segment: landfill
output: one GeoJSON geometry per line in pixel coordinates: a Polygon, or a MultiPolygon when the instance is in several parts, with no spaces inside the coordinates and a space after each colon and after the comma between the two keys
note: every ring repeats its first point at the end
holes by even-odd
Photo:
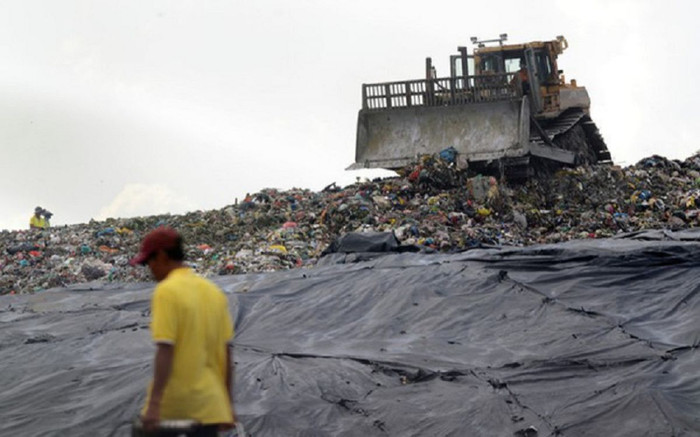
{"type": "Polygon", "coordinates": [[[111,219],[42,230],[0,231],[0,294],[36,292],[83,283],[139,282],[149,280],[146,269],[131,268],[127,262],[138,250],[139,242],[147,232],[161,225],[173,226],[184,235],[189,263],[206,277],[313,267],[326,248],[339,237],[350,232],[392,232],[401,245],[418,247],[422,252],[451,253],[482,247],[519,247],[581,239],[601,238],[651,229],[683,230],[700,226],[700,153],[681,161],[652,155],[629,167],[605,165],[567,169],[514,183],[494,176],[470,176],[457,166],[453,155],[442,153],[435,156],[427,156],[399,171],[396,177],[362,181],[340,188],[334,182],[318,193],[307,189],[264,189],[221,209],[183,214],[111,219]]]}
{"type": "MultiPolygon", "coordinates": [[[[700,313],[700,228],[680,231],[653,230],[606,239],[584,239],[546,245],[482,248],[456,253],[397,252],[387,233],[354,235],[341,241],[312,268],[213,277],[226,294],[235,324],[234,357],[236,376],[233,388],[236,414],[250,437],[362,436],[579,437],[700,436],[700,334],[696,326],[700,313]],[[368,259],[357,256],[365,250],[385,250],[368,259]]],[[[0,296],[0,412],[0,435],[35,437],[90,436],[129,437],[131,424],[145,402],[146,388],[152,374],[154,348],[149,332],[151,283],[90,283],[42,292],[0,296]]]]}
{"type": "Polygon", "coordinates": [[[606,165],[568,169],[518,182],[463,171],[450,155],[426,156],[389,178],[361,181],[343,188],[331,184],[321,191],[265,189],[218,210],[98,221],[76,225],[0,233],[0,412],[0,435],[47,436],[83,435],[126,436],[145,399],[154,352],[148,328],[153,285],[146,269],[128,266],[146,232],[165,224],[183,233],[189,265],[212,280],[226,293],[234,323],[235,400],[237,416],[251,436],[500,436],[535,437],[660,435],[700,436],[700,338],[696,327],[700,312],[700,226],[697,203],[700,199],[700,153],[680,162],[653,155],[629,167],[606,165]]]}

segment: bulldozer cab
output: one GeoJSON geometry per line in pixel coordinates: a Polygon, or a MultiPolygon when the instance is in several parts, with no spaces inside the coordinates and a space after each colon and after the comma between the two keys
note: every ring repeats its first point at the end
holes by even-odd
{"type": "MultiPolygon", "coordinates": [[[[492,73],[515,73],[519,71],[521,63],[530,60],[537,76],[537,83],[540,85],[555,84],[560,83],[555,73],[556,71],[556,60],[551,58],[545,49],[522,48],[524,49],[506,50],[502,52],[495,52],[479,54],[475,55],[475,75],[484,75],[492,73]]],[[[528,66],[528,71],[532,68],[528,66]]]]}

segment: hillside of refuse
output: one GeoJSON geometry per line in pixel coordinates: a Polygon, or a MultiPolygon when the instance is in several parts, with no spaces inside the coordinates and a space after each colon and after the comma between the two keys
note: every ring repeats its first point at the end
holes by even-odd
{"type": "Polygon", "coordinates": [[[593,239],[652,229],[683,230],[700,226],[700,153],[681,161],[653,155],[627,167],[608,165],[560,170],[554,174],[515,183],[488,176],[470,177],[439,156],[427,157],[400,171],[396,177],[363,181],[344,187],[333,184],[318,192],[305,189],[278,190],[266,189],[220,209],[183,214],[91,221],[85,224],[56,227],[43,231],[0,231],[0,294],[35,292],[82,283],[134,282],[148,280],[146,269],[131,268],[127,260],[137,252],[140,240],[149,231],[160,225],[174,226],[185,236],[188,258],[198,272],[210,276],[273,271],[312,267],[333,240],[347,232],[392,231],[401,244],[414,246],[424,252],[452,253],[480,247],[507,246],[519,247],[581,239],[593,239]]]}

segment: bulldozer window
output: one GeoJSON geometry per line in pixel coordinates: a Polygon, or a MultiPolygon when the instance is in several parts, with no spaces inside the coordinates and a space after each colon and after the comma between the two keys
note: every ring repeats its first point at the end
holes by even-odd
{"type": "Polygon", "coordinates": [[[498,73],[502,70],[499,65],[499,61],[500,59],[494,56],[490,56],[482,59],[481,68],[482,71],[489,71],[494,73],[498,73]]]}
{"type": "Polygon", "coordinates": [[[540,83],[544,83],[551,77],[552,73],[552,69],[550,60],[548,55],[544,52],[537,52],[535,58],[536,56],[537,69],[540,83]]]}
{"type": "Polygon", "coordinates": [[[505,59],[505,69],[507,73],[511,73],[516,72],[520,69],[520,64],[521,57],[507,59],[505,59]]]}

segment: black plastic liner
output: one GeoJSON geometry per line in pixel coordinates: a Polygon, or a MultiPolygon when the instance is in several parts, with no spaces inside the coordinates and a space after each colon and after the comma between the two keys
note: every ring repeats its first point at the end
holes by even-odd
{"type": "MultiPolygon", "coordinates": [[[[681,234],[650,232],[617,239],[584,241],[519,249],[480,249],[454,255],[388,254],[361,263],[321,265],[313,269],[266,274],[221,277],[216,280],[229,295],[236,326],[236,398],[239,417],[254,436],[700,436],[700,328],[700,233],[685,231],[681,234]]],[[[0,297],[0,435],[46,436],[129,435],[129,423],[143,403],[154,349],[148,337],[149,299],[153,284],[110,285],[94,284],[36,294],[0,297]]]]}
{"type": "Polygon", "coordinates": [[[397,253],[414,252],[426,252],[426,250],[416,245],[402,245],[396,237],[393,232],[353,232],[341,236],[335,240],[323,251],[322,256],[331,254],[382,253],[393,252],[397,253]]]}

